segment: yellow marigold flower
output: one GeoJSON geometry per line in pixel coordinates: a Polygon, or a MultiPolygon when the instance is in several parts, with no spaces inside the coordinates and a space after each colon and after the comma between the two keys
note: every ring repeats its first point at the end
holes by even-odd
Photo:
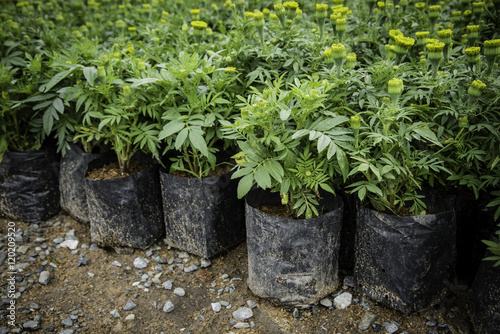
{"type": "Polygon", "coordinates": [[[253,12],[246,11],[245,14],[246,19],[249,20],[254,19],[255,15],[253,12]]]}
{"type": "Polygon", "coordinates": [[[493,39],[495,40],[490,40],[484,41],[484,49],[485,56],[490,57],[494,57],[500,55],[500,39],[493,39]]]}
{"type": "Polygon", "coordinates": [[[283,7],[286,9],[291,10],[297,10],[295,9],[299,8],[299,4],[295,1],[287,1],[283,3],[283,7]]]}
{"type": "Polygon", "coordinates": [[[268,17],[270,14],[270,10],[268,8],[264,8],[262,11],[262,12],[264,15],[264,16],[268,17]]]}
{"type": "Polygon", "coordinates": [[[468,90],[468,93],[472,96],[477,97],[481,96],[482,92],[486,87],[486,84],[479,80],[474,80],[468,90]]]}
{"type": "Polygon", "coordinates": [[[192,21],[191,24],[194,29],[198,30],[202,30],[207,28],[207,23],[203,21],[192,21]]]}
{"type": "Polygon", "coordinates": [[[117,20],[115,23],[116,28],[120,29],[124,29],[126,25],[124,21],[122,20],[117,20]]]}
{"type": "Polygon", "coordinates": [[[423,39],[427,38],[430,34],[430,32],[428,31],[418,31],[420,32],[416,32],[415,34],[418,40],[419,39],[423,39]]]}
{"type": "Polygon", "coordinates": [[[345,67],[349,69],[351,69],[355,67],[355,65],[357,58],[356,54],[352,53],[350,53],[350,54],[346,56],[346,60],[345,67]]]}
{"type": "Polygon", "coordinates": [[[400,95],[402,92],[404,88],[403,81],[402,79],[392,78],[394,79],[389,80],[388,85],[388,93],[391,95],[400,95]]]}
{"type": "Polygon", "coordinates": [[[339,44],[333,44],[331,48],[333,54],[333,58],[336,59],[343,59],[345,56],[346,50],[345,46],[341,43],[337,43],[339,44]]]}
{"type": "Polygon", "coordinates": [[[424,2],[417,2],[415,5],[416,9],[421,10],[425,9],[426,5],[426,3],[424,2]]]}
{"type": "Polygon", "coordinates": [[[192,9],[191,11],[190,9],[190,14],[193,15],[199,15],[200,13],[200,9],[192,9]]]}
{"type": "Polygon", "coordinates": [[[480,47],[471,47],[467,48],[463,51],[465,52],[467,56],[476,56],[480,54],[480,47]]]}
{"type": "MultiPolygon", "coordinates": [[[[438,42],[432,43],[428,43],[427,46],[426,45],[428,51],[432,52],[436,52],[443,51],[444,47],[445,47],[445,43],[437,41],[438,42]]],[[[429,39],[428,40],[429,42],[429,39]]]]}

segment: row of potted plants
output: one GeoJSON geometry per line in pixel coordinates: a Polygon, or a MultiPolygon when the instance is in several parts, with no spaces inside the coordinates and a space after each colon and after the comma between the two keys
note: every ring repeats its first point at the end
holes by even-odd
{"type": "MultiPolygon", "coordinates": [[[[136,152],[143,152],[163,164],[162,186],[164,191],[177,182],[168,174],[203,179],[233,163],[234,194],[241,199],[257,187],[277,195],[270,203],[279,204],[288,220],[318,219],[343,205],[322,205],[322,198],[346,192],[344,205],[360,200],[356,244],[366,245],[365,237],[377,244],[373,230],[403,228],[404,242],[417,240],[414,250],[428,244],[414,236],[426,234],[414,226],[421,226],[442,248],[427,247],[429,260],[415,276],[433,269],[437,276],[426,282],[434,287],[433,297],[444,287],[442,276],[452,277],[455,243],[443,243],[447,236],[462,232],[453,225],[454,214],[428,188],[446,194],[445,202],[452,203],[457,193],[498,196],[499,156],[498,70],[495,60],[500,51],[496,3],[450,1],[442,4],[402,1],[396,5],[390,2],[333,1],[335,5],[279,1],[167,2],[161,0],[144,3],[140,1],[112,2],[19,2],[3,9],[0,87],[2,91],[0,154],[9,159],[9,152],[39,149],[44,141],[53,139],[63,156],[72,151],[69,143],[78,142],[87,154],[111,150],[116,154],[118,175],[125,175],[136,152]],[[398,216],[395,223],[387,223],[388,215],[398,216]],[[441,223],[443,210],[451,221],[441,223]]],[[[357,247],[355,273],[360,284],[367,288],[380,276],[391,286],[398,273],[379,261],[389,250],[368,260],[371,250],[357,247]]],[[[199,215],[184,219],[165,201],[195,203],[207,194],[187,200],[184,191],[164,197],[163,208],[168,231],[188,231],[199,215]]],[[[259,286],[258,279],[248,279],[252,289],[262,295],[276,290],[288,295],[292,285],[310,293],[316,276],[279,275],[273,281],[283,288],[259,286]]],[[[413,310],[431,302],[420,295],[394,296],[390,287],[372,296],[404,311],[413,310]]],[[[291,302],[309,304],[336,287],[335,269],[328,267],[327,281],[312,298],[291,302]]],[[[276,241],[277,230],[269,237],[262,234],[248,243],[249,251],[262,252],[262,240],[276,241]]],[[[328,245],[328,262],[336,267],[337,245],[328,245]]],[[[402,246],[389,252],[391,256],[412,253],[402,246]]],[[[107,208],[106,195],[88,200],[107,208]]],[[[63,204],[75,211],[85,206],[81,200],[77,205],[63,204]]],[[[252,200],[247,201],[247,214],[261,216],[252,213],[252,200]]],[[[323,234],[341,233],[338,227],[314,236],[323,234]]],[[[261,195],[255,201],[257,209],[262,209],[261,195]]],[[[264,223],[247,224],[252,231],[264,223]]],[[[1,197],[5,204],[14,197],[10,195],[1,197]]],[[[170,240],[181,248],[183,240],[170,240]]],[[[254,272],[266,274],[272,267],[254,272]]],[[[289,297],[270,295],[281,300],[289,297]]],[[[290,258],[285,266],[290,271],[290,258]]]]}

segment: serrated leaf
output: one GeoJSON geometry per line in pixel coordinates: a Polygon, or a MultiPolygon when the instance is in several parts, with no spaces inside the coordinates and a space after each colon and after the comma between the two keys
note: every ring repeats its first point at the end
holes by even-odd
{"type": "Polygon", "coordinates": [[[60,113],[63,114],[64,112],[64,106],[63,102],[60,98],[56,98],[53,102],[53,105],[56,110],[60,113]]]}
{"type": "Polygon", "coordinates": [[[327,136],[323,134],[318,139],[318,152],[321,153],[324,149],[330,145],[331,141],[331,139],[327,136]]]}
{"type": "Polygon", "coordinates": [[[143,79],[129,79],[128,81],[132,82],[133,83],[129,86],[132,87],[137,87],[145,84],[152,83],[159,81],[161,79],[155,78],[145,78],[143,79]]]}
{"type": "Polygon", "coordinates": [[[284,121],[285,121],[290,117],[291,113],[291,109],[287,108],[288,109],[281,109],[280,112],[280,119],[284,121]]]}
{"type": "Polygon", "coordinates": [[[189,130],[186,128],[184,128],[184,129],[180,131],[176,138],[175,143],[175,148],[178,150],[180,150],[188,136],[189,130]]]}
{"type": "Polygon", "coordinates": [[[209,154],[207,145],[202,135],[196,131],[191,130],[190,132],[189,130],[189,139],[192,145],[203,155],[207,157],[208,157],[209,154]]]}
{"type": "Polygon", "coordinates": [[[265,189],[267,189],[271,187],[271,178],[269,173],[266,169],[264,165],[262,165],[255,169],[254,176],[254,178],[260,188],[265,189]]]}
{"type": "Polygon", "coordinates": [[[180,131],[185,127],[185,123],[181,121],[175,120],[170,122],[165,125],[164,126],[158,137],[159,140],[162,140],[180,131]]]}
{"type": "Polygon", "coordinates": [[[91,86],[94,86],[94,81],[97,76],[97,69],[94,67],[84,67],[83,72],[84,76],[91,86]]]}
{"type": "Polygon", "coordinates": [[[254,178],[253,174],[248,174],[241,179],[238,184],[237,190],[237,194],[238,198],[242,198],[249,192],[252,187],[254,182],[254,178]]]}

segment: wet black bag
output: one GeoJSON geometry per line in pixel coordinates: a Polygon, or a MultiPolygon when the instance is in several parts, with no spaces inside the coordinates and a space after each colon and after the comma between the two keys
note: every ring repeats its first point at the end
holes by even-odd
{"type": "Polygon", "coordinates": [[[210,258],[222,252],[230,249],[242,242],[245,238],[244,201],[237,198],[237,180],[231,180],[231,174],[226,174],[219,177],[195,178],[178,177],[160,170],[163,207],[166,235],[166,239],[171,246],[206,258],[210,258]]]}
{"type": "Polygon", "coordinates": [[[326,213],[316,218],[295,220],[268,214],[258,209],[264,205],[281,205],[279,194],[275,193],[271,194],[256,188],[246,196],[246,216],[248,260],[248,286],[253,293],[260,297],[272,299],[280,304],[289,305],[297,307],[307,307],[316,303],[327,295],[335,291],[339,283],[338,274],[338,264],[340,236],[343,212],[343,205],[341,197],[326,194],[320,203],[326,213]]]}
{"type": "MultiPolygon", "coordinates": [[[[475,329],[477,333],[486,334],[496,334],[500,333],[500,266],[494,267],[494,261],[483,261],[480,266],[473,284],[468,305],[469,312],[475,329]]],[[[494,256],[488,250],[485,256],[494,256]]],[[[492,241],[499,242],[496,239],[492,241]]]]}
{"type": "Polygon", "coordinates": [[[61,158],[60,167],[60,171],[59,188],[61,197],[60,200],[61,208],[74,217],[85,223],[89,223],[87,202],[85,192],[85,175],[88,163],[101,157],[103,154],[92,154],[84,152],[78,145],[72,144],[67,151],[66,155],[61,158]]]}
{"type": "Polygon", "coordinates": [[[454,210],[434,214],[401,217],[374,211],[360,205],[358,213],[354,276],[357,290],[371,298],[404,313],[410,313],[428,307],[437,301],[446,286],[446,281],[454,278],[456,254],[456,228],[454,210]]]}
{"type": "Polygon", "coordinates": [[[0,216],[3,215],[8,218],[28,222],[40,222],[45,220],[56,214],[60,211],[59,198],[59,163],[58,158],[54,151],[46,149],[36,151],[14,152],[6,152],[0,165],[0,216]]]}
{"type": "MultiPolygon", "coordinates": [[[[101,247],[129,247],[146,249],[158,239],[164,235],[164,229],[161,200],[158,164],[152,163],[149,159],[136,155],[137,160],[151,165],[146,169],[126,177],[102,180],[85,179],[85,186],[90,224],[91,235],[101,247]]],[[[108,156],[89,162],[88,171],[98,168],[111,161],[108,156]]]]}

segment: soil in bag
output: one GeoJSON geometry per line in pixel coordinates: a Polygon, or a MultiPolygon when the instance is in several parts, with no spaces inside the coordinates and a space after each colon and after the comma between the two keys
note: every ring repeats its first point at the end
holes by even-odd
{"type": "Polygon", "coordinates": [[[66,153],[66,155],[61,158],[60,167],[60,176],[59,183],[61,208],[74,217],[85,223],[89,223],[88,213],[88,209],[85,191],[85,176],[88,163],[103,156],[103,154],[95,154],[87,153],[81,149],[77,144],[72,144],[66,153]]]}
{"type": "Polygon", "coordinates": [[[358,214],[354,276],[357,290],[369,297],[404,313],[408,313],[425,308],[438,301],[439,297],[446,287],[446,282],[454,278],[455,272],[456,248],[456,230],[454,212],[443,208],[440,213],[417,216],[408,216],[402,217],[381,213],[361,206],[358,214]]]}
{"type": "MultiPolygon", "coordinates": [[[[480,266],[472,287],[468,308],[474,327],[477,333],[486,334],[500,334],[500,266],[494,267],[494,261],[483,261],[480,266]]],[[[487,251],[485,257],[494,255],[491,252],[487,251]]],[[[498,238],[492,241],[498,242],[498,238]]]]}
{"type": "MultiPolygon", "coordinates": [[[[150,166],[145,169],[129,176],[103,180],[85,179],[85,185],[89,214],[91,235],[101,247],[130,247],[144,249],[148,248],[152,243],[164,235],[164,228],[162,211],[158,165],[142,154],[137,154],[133,158],[150,166]]],[[[103,157],[89,163],[87,171],[95,170],[112,161],[111,157],[103,157]]]]}
{"type": "Polygon", "coordinates": [[[266,205],[280,205],[280,195],[276,193],[271,194],[256,188],[246,196],[246,212],[248,263],[248,286],[253,293],[260,297],[271,299],[279,304],[289,305],[297,307],[307,307],[316,303],[327,295],[335,291],[338,285],[338,264],[340,237],[343,209],[342,197],[325,194],[320,203],[320,208],[324,208],[324,214],[318,217],[309,219],[291,219],[273,215],[263,212],[259,208],[266,205]]]}
{"type": "Polygon", "coordinates": [[[48,149],[44,149],[36,151],[14,152],[6,152],[0,165],[0,210],[3,215],[11,219],[29,222],[40,222],[45,220],[56,214],[60,211],[59,178],[59,162],[54,150],[48,149]]]}
{"type": "Polygon", "coordinates": [[[237,180],[231,180],[231,173],[226,173],[219,176],[202,178],[182,177],[169,174],[164,171],[160,171],[164,215],[166,234],[166,239],[171,246],[206,258],[211,258],[234,247],[243,241],[245,237],[244,202],[237,198],[237,180]]]}

